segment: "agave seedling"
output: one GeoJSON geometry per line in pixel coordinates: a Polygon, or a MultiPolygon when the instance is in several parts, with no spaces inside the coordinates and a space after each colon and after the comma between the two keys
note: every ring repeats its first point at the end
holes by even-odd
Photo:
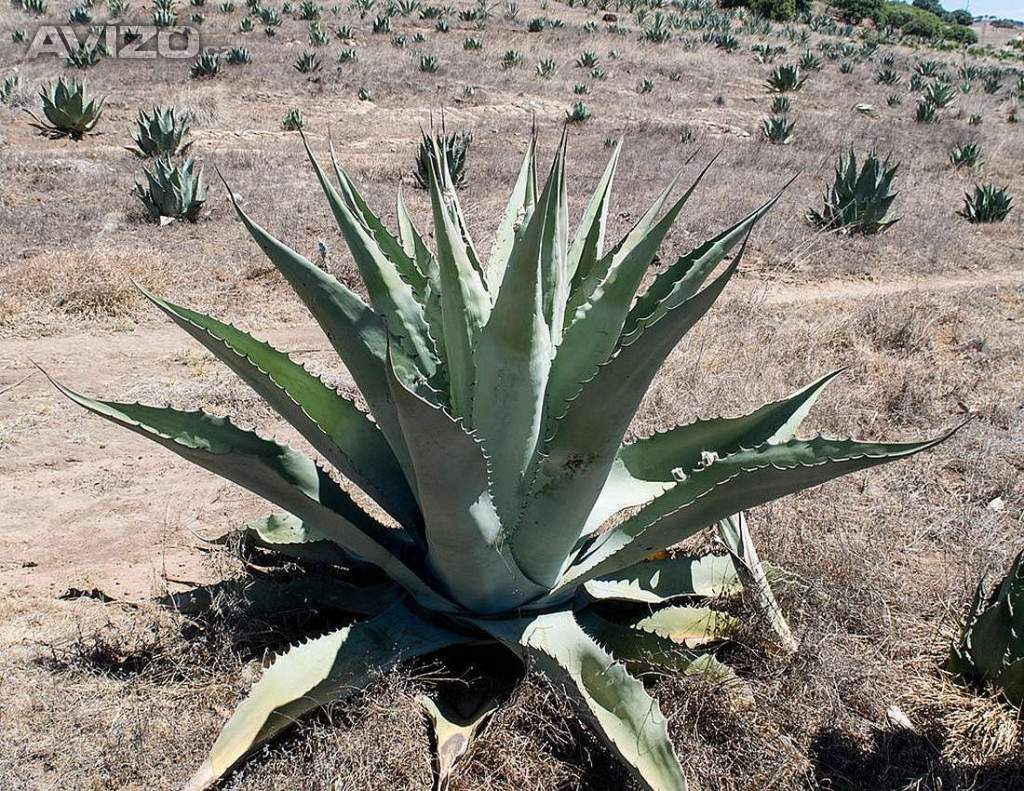
{"type": "Polygon", "coordinates": [[[964,208],[957,213],[972,223],[986,223],[1003,222],[1012,208],[1012,198],[1006,187],[998,187],[991,184],[975,185],[973,194],[965,192],[964,199],[964,208]]]}
{"type": "Polygon", "coordinates": [[[190,130],[190,123],[183,114],[178,114],[174,108],[155,106],[151,115],[140,108],[135,128],[130,132],[136,147],[128,149],[143,157],[171,157],[185,154],[192,143],[184,141],[190,130]]]}
{"type": "Polygon", "coordinates": [[[524,56],[519,51],[512,49],[508,49],[503,55],[499,63],[500,67],[504,70],[509,70],[517,68],[524,62],[524,56]]]}
{"type": "Polygon", "coordinates": [[[596,53],[590,50],[586,50],[577,57],[575,63],[576,67],[590,69],[599,65],[599,59],[596,53]]]}
{"type": "Polygon", "coordinates": [[[885,68],[878,71],[875,78],[875,82],[879,84],[890,85],[895,85],[901,80],[901,76],[898,71],[891,68],[885,68]]]}
{"type": "Polygon", "coordinates": [[[231,47],[225,55],[225,60],[228,65],[248,65],[252,63],[252,57],[250,52],[244,47],[231,47]]]}
{"type": "Polygon", "coordinates": [[[330,37],[324,28],[322,23],[318,21],[313,21],[309,24],[307,40],[310,46],[317,47],[325,46],[330,42],[330,37]]]}
{"type": "Polygon", "coordinates": [[[348,47],[350,48],[344,48],[340,51],[336,62],[340,65],[356,62],[358,58],[357,52],[354,48],[348,47]]]}
{"type": "Polygon", "coordinates": [[[282,128],[286,131],[299,131],[303,129],[304,125],[304,120],[301,111],[296,108],[288,109],[288,111],[282,120],[282,128]]]}
{"type": "Polygon", "coordinates": [[[19,75],[15,73],[0,80],[0,104],[10,104],[14,99],[21,85],[19,75]]]}
{"type": "Polygon", "coordinates": [[[652,93],[654,88],[654,82],[649,78],[642,78],[637,87],[637,94],[644,95],[652,93]]]}
{"type": "Polygon", "coordinates": [[[900,219],[890,216],[890,208],[897,194],[890,190],[899,165],[889,166],[889,160],[880,161],[874,151],[870,151],[859,169],[855,153],[851,148],[848,156],[840,156],[835,169],[834,183],[824,194],[824,205],[821,211],[812,210],[807,213],[808,221],[820,229],[837,230],[843,233],[875,234],[893,225],[900,219]]]}
{"type": "Polygon", "coordinates": [[[806,51],[799,57],[798,64],[800,68],[806,71],[820,71],[822,64],[821,60],[810,51],[806,51]]]}
{"type": "Polygon", "coordinates": [[[886,101],[888,106],[893,107],[901,106],[903,101],[902,97],[897,94],[892,94],[887,97],[886,101]]]}
{"type": "Polygon", "coordinates": [[[791,102],[788,96],[782,95],[778,95],[773,97],[771,108],[772,115],[784,115],[790,112],[791,106],[791,102]]]}
{"type": "Polygon", "coordinates": [[[795,122],[791,121],[785,115],[773,115],[762,120],[761,128],[764,138],[769,142],[775,144],[787,144],[792,142],[792,133],[795,126],[795,122]]]}
{"type": "Polygon", "coordinates": [[[949,160],[954,169],[967,168],[974,168],[982,163],[980,146],[976,143],[965,143],[954,146],[949,155],[949,160]]]}
{"type": "Polygon", "coordinates": [[[146,184],[135,183],[135,191],[151,219],[162,222],[169,218],[195,221],[205,202],[207,195],[207,188],[203,180],[201,170],[196,170],[193,159],[187,159],[182,163],[173,163],[165,159],[155,159],[152,170],[143,168],[146,184]]]}
{"type": "Polygon", "coordinates": [[[171,10],[163,8],[157,8],[152,15],[152,25],[159,28],[174,27],[177,23],[177,15],[171,10]]]}
{"type": "Polygon", "coordinates": [[[87,81],[68,80],[62,77],[55,82],[43,86],[39,93],[42,103],[42,109],[45,121],[31,115],[36,122],[35,126],[47,134],[57,137],[64,136],[79,140],[94,129],[102,114],[105,98],[93,98],[87,81]]]}
{"type": "Polygon", "coordinates": [[[941,109],[949,107],[956,101],[957,95],[957,90],[945,82],[934,82],[925,86],[922,95],[922,99],[941,109]]]}
{"type": "Polygon", "coordinates": [[[463,43],[463,48],[465,51],[474,52],[479,51],[483,49],[483,43],[479,38],[471,36],[466,38],[463,43]]]}
{"type": "Polygon", "coordinates": [[[68,13],[68,20],[71,25],[91,25],[93,21],[93,16],[91,11],[88,7],[84,6],[73,6],[68,13]]]}
{"type": "Polygon", "coordinates": [[[319,71],[323,65],[320,56],[314,51],[306,50],[293,64],[293,68],[303,74],[310,74],[319,71]]]}
{"type": "Polygon", "coordinates": [[[920,99],[915,110],[915,122],[929,124],[938,122],[938,112],[936,106],[930,101],[926,99],[920,99]]]}
{"type": "Polygon", "coordinates": [[[244,33],[252,32],[255,28],[255,24],[251,16],[244,16],[239,23],[239,32],[244,33]]]}
{"type": "Polygon", "coordinates": [[[536,74],[543,79],[550,79],[555,75],[557,68],[555,61],[551,58],[543,58],[536,64],[536,74]]]}
{"type": "Polygon", "coordinates": [[[582,101],[575,101],[566,111],[566,119],[567,123],[582,123],[590,119],[592,114],[588,106],[582,101]]]}
{"type": "Polygon", "coordinates": [[[712,305],[738,269],[747,237],[778,195],[663,269],[637,298],[639,285],[696,184],[671,201],[675,179],[622,240],[606,251],[604,239],[611,184],[620,152],[617,146],[571,242],[568,234],[564,135],[545,185],[539,191],[531,142],[486,264],[477,253],[439,150],[429,179],[436,251],[431,251],[400,200],[397,237],[389,232],[344,171],[335,165],[336,187],[307,148],[308,156],[367,289],[370,303],[267,232],[236,205],[242,223],[315,316],[365,399],[372,418],[284,353],[226,323],[148,294],[150,300],[265,398],[336,470],[365,492],[402,529],[387,527],[364,509],[314,459],[210,414],[96,400],[57,385],[75,402],[270,500],[283,511],[252,526],[266,546],[337,562],[376,566],[381,576],[368,588],[339,582],[321,591],[369,617],[300,644],[278,656],[232,715],[189,788],[205,788],[302,715],[367,685],[375,671],[447,648],[496,643],[541,672],[567,694],[645,790],[679,791],[687,785],[661,712],[633,671],[677,672],[718,666],[710,655],[680,650],[671,638],[714,637],[729,617],[671,599],[734,590],[738,573],[730,557],[651,556],[721,521],[732,522],[723,533],[745,543],[738,511],[932,447],[943,438],[906,444],[795,437],[796,429],[835,372],[744,417],[701,420],[623,445],[631,420],[666,357],[712,305]],[[603,531],[608,520],[627,508],[632,514],[603,531]]]}
{"type": "Polygon", "coordinates": [[[771,71],[767,80],[768,87],[772,92],[779,93],[792,92],[800,89],[806,80],[806,77],[801,77],[799,67],[795,65],[781,65],[776,67],[771,71]]]}
{"type": "Polygon", "coordinates": [[[585,83],[575,83],[573,87],[573,91],[574,95],[587,95],[590,93],[589,86],[585,83]]]}
{"type": "Polygon", "coordinates": [[[423,134],[417,151],[415,177],[417,184],[423,189],[429,189],[431,172],[439,167],[437,159],[438,152],[448,165],[448,172],[452,186],[457,189],[463,188],[465,182],[467,154],[474,137],[470,131],[447,133],[443,126],[441,133],[433,135],[423,134]]]}
{"type": "Polygon", "coordinates": [[[987,579],[983,578],[978,585],[961,638],[954,645],[946,664],[948,671],[966,680],[996,690],[1015,706],[1024,706],[1024,551],[1013,562],[1005,578],[986,596],[987,579]]]}
{"type": "Polygon", "coordinates": [[[192,79],[207,79],[215,77],[220,73],[220,59],[218,54],[208,50],[203,50],[196,58],[190,68],[190,75],[192,79]]]}
{"type": "Polygon", "coordinates": [[[429,73],[436,73],[440,67],[440,61],[436,55],[421,54],[419,59],[418,66],[420,72],[429,73]]]}

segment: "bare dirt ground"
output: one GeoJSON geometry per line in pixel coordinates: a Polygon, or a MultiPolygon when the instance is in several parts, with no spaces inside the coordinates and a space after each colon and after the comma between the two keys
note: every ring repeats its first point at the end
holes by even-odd
{"type": "MultiPolygon", "coordinates": [[[[757,127],[770,102],[746,35],[733,55],[702,44],[638,45],[632,17],[627,36],[585,31],[586,9],[523,2],[516,22],[495,17],[482,32],[452,18],[451,33],[435,33],[432,22],[396,16],[396,30],[425,33],[426,42],[401,51],[348,8],[326,13],[326,27],[353,25],[359,61],[336,67],[337,39],[325,48],[321,80],[311,83],[290,67],[306,46],[306,23],[287,15],[276,37],[235,33],[240,15],[204,7],[206,44],[249,46],[255,63],[202,82],[187,79],[187,64],[103,61],[85,74],[109,100],[99,134],[78,142],[43,139],[15,107],[0,113],[0,789],[174,788],[188,776],[264,660],[295,636],[324,626],[316,617],[264,618],[229,600],[213,615],[189,618],[156,606],[161,594],[249,574],[233,553],[205,542],[265,513],[265,503],[62,401],[35,365],[90,394],[237,414],[267,434],[293,438],[245,386],[143,303],[128,279],[257,332],[348,387],[322,336],[233,218],[219,182],[199,223],[158,228],[146,222],[130,188],[141,167],[123,147],[137,107],[170,102],[192,111],[196,158],[223,173],[252,215],[311,258],[324,241],[326,267],[352,285],[355,273],[293,134],[279,130],[286,110],[302,108],[313,148],[325,155],[329,127],[343,163],[388,217],[400,181],[414,214],[425,219],[427,202],[409,176],[419,128],[444,105],[448,127],[474,131],[463,203],[485,249],[535,118],[546,158],[583,73],[572,62],[584,48],[599,51],[609,79],[590,82],[593,120],[571,130],[569,167],[575,215],[604,165],[606,138],[626,135],[610,235],[626,230],[671,175],[696,153],[688,175],[719,149],[723,153],[665,248],[678,252],[740,216],[799,174],[754,237],[740,277],[664,368],[633,429],[637,434],[702,415],[737,413],[783,395],[831,368],[847,366],[807,423],[823,433],[904,438],[934,434],[974,415],[970,425],[932,453],[785,499],[750,514],[764,556],[791,574],[779,595],[802,642],[796,657],[781,657],[754,632],[722,652],[754,688],[755,708],[735,711],[720,691],[666,678],[659,693],[695,789],[1024,789],[1020,714],[947,678],[939,668],[979,575],[1006,567],[1024,539],[1024,220],[1018,207],[999,225],[971,226],[954,214],[976,179],[1004,184],[1024,200],[1024,133],[1006,120],[1014,99],[973,90],[935,126],[914,123],[908,64],[933,56],[956,68],[958,58],[892,47],[905,76],[897,88],[873,83],[877,64],[858,61],[848,76],[829,60],[793,98],[797,137],[790,147],[761,142],[757,127]],[[896,227],[875,238],[816,234],[801,218],[819,200],[836,155],[873,146],[899,163],[896,227]],[[949,147],[969,139],[981,143],[986,161],[976,174],[955,173],[946,163],[949,147]],[[564,18],[566,27],[529,35],[525,23],[533,16],[564,18]],[[502,72],[496,62],[509,47],[525,53],[524,68],[502,72]],[[537,79],[532,64],[549,54],[560,64],[555,79],[537,79]],[[436,76],[417,71],[418,53],[436,53],[443,64],[436,76]],[[913,729],[894,728],[885,713],[893,705],[909,716],[913,729]],[[468,34],[486,41],[483,54],[462,52],[468,34]],[[635,92],[642,76],[656,80],[653,95],[635,92]],[[864,101],[876,106],[872,116],[849,109],[864,101]],[[360,87],[373,89],[374,102],[357,101],[360,87]],[[903,94],[903,106],[886,107],[886,95],[903,94]]],[[[442,667],[428,666],[381,681],[355,704],[313,720],[257,757],[227,783],[237,789],[426,789],[431,784],[426,735],[413,695],[442,667]]],[[[629,783],[562,705],[531,682],[486,731],[459,781],[458,789],[621,789],[629,783]]],[[[0,11],[0,78],[17,68],[28,88],[62,71],[56,60],[23,61],[9,34],[36,22],[7,6],[0,11]]],[[[48,16],[63,21],[67,5],[51,2],[48,16]]],[[[17,101],[36,107],[27,87],[17,101]]]]}

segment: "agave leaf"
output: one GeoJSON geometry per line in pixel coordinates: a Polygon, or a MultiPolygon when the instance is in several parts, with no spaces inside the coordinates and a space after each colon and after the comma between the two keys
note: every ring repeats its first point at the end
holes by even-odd
{"type": "Polygon", "coordinates": [[[405,559],[412,544],[402,531],[385,528],[360,509],[344,491],[310,459],[303,454],[235,426],[227,419],[200,412],[182,412],[174,409],[100,401],[77,393],[54,381],[54,385],[66,396],[88,410],[154,441],[195,464],[254,492],[305,521],[311,522],[345,550],[380,568],[419,599],[432,602],[443,610],[451,607],[410,566],[405,559]]]}
{"type": "Polygon", "coordinates": [[[753,601],[753,606],[768,626],[776,635],[781,646],[789,653],[796,652],[798,644],[774,595],[764,567],[760,560],[744,515],[741,511],[718,522],[719,535],[735,562],[737,572],[744,586],[753,601]]]}
{"type": "Polygon", "coordinates": [[[361,563],[359,559],[344,550],[325,533],[319,530],[315,526],[287,513],[278,513],[252,521],[245,526],[244,534],[255,546],[302,560],[341,566],[361,563]]]}
{"type": "Polygon", "coordinates": [[[213,746],[210,755],[189,782],[187,791],[208,788],[249,752],[295,722],[301,716],[315,709],[345,698],[366,686],[377,672],[386,670],[404,661],[464,642],[468,639],[420,617],[402,603],[397,603],[383,613],[369,620],[294,646],[275,660],[238,707],[213,746]]]}
{"type": "Polygon", "coordinates": [[[493,296],[498,294],[511,256],[517,230],[527,222],[534,209],[537,192],[536,165],[536,137],[531,137],[515,184],[493,242],[486,271],[486,281],[489,291],[493,296]]]}
{"type": "Polygon", "coordinates": [[[327,574],[308,573],[300,577],[282,582],[270,577],[259,577],[247,580],[229,580],[206,586],[202,586],[163,597],[160,603],[182,614],[196,616],[215,610],[226,600],[242,601],[241,613],[247,619],[281,618],[296,614],[307,617],[310,613],[334,611],[369,616],[377,615],[395,604],[402,596],[401,589],[389,582],[360,586],[345,582],[327,574]]]}
{"type": "Polygon", "coordinates": [[[657,560],[646,560],[610,575],[591,580],[584,585],[586,595],[595,600],[615,600],[654,603],[661,603],[677,597],[692,596],[715,598],[740,593],[743,588],[733,558],[726,556],[705,555],[701,556],[678,556],[657,560]]]}
{"type": "MultiPolygon", "coordinates": [[[[416,364],[424,377],[433,376],[439,363],[428,330],[422,304],[417,301],[413,286],[403,279],[395,262],[387,256],[358,216],[353,212],[327,179],[307,144],[306,152],[330,205],[340,230],[355,261],[374,307],[384,318],[392,336],[398,340],[403,350],[416,364]]],[[[407,260],[399,242],[391,237],[393,252],[407,260]]],[[[339,179],[352,186],[339,170],[339,179]]]]}
{"type": "Polygon", "coordinates": [[[692,297],[718,265],[740,241],[747,238],[755,225],[775,204],[789,185],[788,182],[775,196],[733,225],[680,258],[666,270],[660,273],[632,307],[624,325],[623,339],[631,339],[645,327],[659,321],[665,314],[692,297]]]}
{"type": "Polygon", "coordinates": [[[176,305],[140,288],[145,296],[236,373],[260,395],[336,468],[365,491],[400,523],[415,528],[422,520],[416,501],[399,463],[379,428],[362,413],[351,400],[342,396],[284,353],[236,328],[204,314],[176,305]]]}
{"type": "Polygon", "coordinates": [[[625,445],[619,450],[619,456],[630,475],[640,480],[653,481],[676,481],[675,469],[687,472],[698,466],[705,452],[722,456],[766,443],[780,443],[791,439],[825,387],[840,373],[842,369],[829,373],[782,400],[768,404],[747,415],[734,418],[713,418],[675,427],[625,445]]]}
{"type": "Polygon", "coordinates": [[[544,271],[545,243],[561,209],[555,195],[557,184],[553,173],[540,199],[539,209],[534,211],[514,244],[507,269],[488,321],[480,333],[475,354],[476,388],[472,423],[483,439],[494,470],[495,496],[499,513],[509,527],[515,523],[525,490],[524,474],[536,449],[541,429],[543,397],[548,378],[552,349],[544,302],[544,271]]]}
{"type": "Polygon", "coordinates": [[[461,231],[461,219],[455,216],[458,212],[450,208],[441,192],[441,177],[432,166],[430,188],[440,275],[443,334],[452,409],[459,417],[472,418],[474,374],[474,352],[480,330],[487,322],[491,307],[491,301],[477,268],[472,261],[461,231]]]}
{"type": "Polygon", "coordinates": [[[621,457],[617,457],[614,461],[598,497],[581,531],[581,535],[589,535],[597,530],[612,516],[627,508],[642,505],[662,494],[673,485],[675,481],[643,480],[632,475],[621,457]]]}
{"type": "Polygon", "coordinates": [[[417,702],[423,707],[431,729],[434,774],[433,791],[448,791],[458,765],[467,754],[476,738],[505,698],[504,690],[497,693],[480,685],[460,685],[449,686],[435,693],[434,699],[423,695],[417,697],[417,702]]]}
{"type": "MultiPolygon", "coordinates": [[[[603,174],[582,216],[575,236],[568,253],[567,273],[572,280],[570,292],[577,291],[580,283],[588,278],[594,266],[602,255],[605,236],[607,215],[610,204],[611,189],[623,142],[620,138],[616,144],[603,174]]],[[[567,315],[567,320],[572,318],[567,315]]]]}
{"type": "Polygon", "coordinates": [[[725,613],[706,607],[678,606],[669,606],[658,610],[650,615],[639,619],[629,625],[636,629],[652,633],[676,643],[692,648],[723,640],[735,632],[738,625],[737,619],[725,613]]]}
{"type": "Polygon", "coordinates": [[[427,563],[457,601],[476,612],[495,612],[513,607],[544,592],[523,575],[511,558],[499,515],[494,506],[491,491],[491,472],[481,444],[438,405],[429,403],[407,388],[393,373],[389,379],[403,429],[406,435],[420,491],[428,550],[427,563]]]}
{"type": "Polygon", "coordinates": [[[540,236],[540,260],[541,286],[544,318],[549,328],[552,347],[561,343],[566,304],[568,297],[571,275],[568,271],[568,217],[565,170],[565,159],[567,140],[567,127],[563,127],[562,138],[540,201],[545,219],[540,236]]]}
{"type": "Polygon", "coordinates": [[[1010,663],[1005,665],[995,680],[995,684],[1010,703],[1017,706],[1024,705],[1024,656],[1010,663]]]}
{"type": "Polygon", "coordinates": [[[932,447],[953,435],[954,430],[937,438],[914,443],[876,443],[818,437],[807,441],[795,439],[783,444],[764,444],[752,450],[744,450],[720,459],[695,472],[630,518],[597,538],[583,550],[556,590],[579,585],[582,581],[613,572],[638,562],[653,552],[673,545],[731,514],[825,482],[834,478],[912,455],[932,447]]]}
{"type": "Polygon", "coordinates": [[[653,791],[683,791],[686,787],[685,777],[668,736],[666,721],[654,699],[649,696],[641,682],[629,674],[624,666],[583,629],[572,612],[563,611],[542,614],[534,618],[499,621],[481,621],[475,622],[512,649],[517,651],[578,702],[582,714],[594,724],[598,734],[632,772],[643,788],[653,791]]]}
{"type": "MultiPolygon", "coordinates": [[[[427,282],[428,270],[424,268],[422,260],[414,253],[408,252],[404,244],[389,231],[377,215],[373,212],[349,175],[339,166],[332,141],[330,145],[330,154],[341,196],[349,210],[370,234],[385,257],[393,264],[403,281],[409,285],[420,302],[427,282]]],[[[305,137],[299,130],[305,144],[305,137]]],[[[306,143],[307,154],[310,149],[306,143]]]]}
{"type": "Polygon", "coordinates": [[[570,320],[575,316],[577,309],[588,301],[593,293],[611,270],[617,267],[622,260],[649,234],[669,197],[679,180],[681,174],[677,174],[670,182],[631,229],[616,245],[593,264],[585,275],[581,273],[573,279],[572,290],[566,308],[566,318],[570,320]]]}
{"type": "Polygon", "coordinates": [[[682,209],[713,162],[701,171],[693,183],[656,224],[632,246],[628,253],[612,265],[600,283],[595,286],[588,300],[576,310],[560,344],[553,364],[545,404],[551,417],[556,418],[564,414],[566,402],[578,392],[580,383],[592,375],[598,366],[607,360],[617,343],[632,302],[643,276],[682,209]]]}
{"type": "Polygon", "coordinates": [[[742,249],[732,263],[712,284],[668,313],[639,338],[619,347],[613,355],[581,389],[563,418],[556,422],[554,432],[536,466],[533,483],[534,494],[513,537],[513,548],[518,564],[531,579],[554,585],[562,570],[561,558],[566,557],[579,536],[608,477],[623,435],[658,369],[679,340],[712,305],[738,267],[742,254],[742,249]]]}
{"type": "Polygon", "coordinates": [[[229,197],[239,217],[256,242],[302,300],[320,325],[365,398],[372,413],[406,474],[407,480],[413,480],[411,467],[386,379],[385,362],[388,346],[388,333],[383,323],[358,295],[254,223],[238,205],[234,195],[225,182],[229,197]]]}

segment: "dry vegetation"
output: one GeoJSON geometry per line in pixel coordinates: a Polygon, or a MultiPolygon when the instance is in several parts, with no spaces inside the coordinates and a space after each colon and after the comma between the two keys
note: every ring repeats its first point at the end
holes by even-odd
{"type": "MultiPolygon", "coordinates": [[[[474,131],[463,204],[485,250],[534,118],[543,142],[552,140],[583,74],[572,62],[585,47],[599,53],[609,78],[591,84],[592,121],[571,128],[569,167],[576,213],[604,164],[606,137],[627,136],[610,230],[623,232],[680,165],[723,152],[667,250],[701,239],[800,174],[752,240],[741,278],[663,369],[633,429],[639,433],[701,415],[735,413],[784,394],[833,367],[847,366],[808,422],[821,432],[893,437],[933,434],[971,414],[977,418],[951,441],[912,461],[851,477],[754,511],[750,521],[765,557],[788,573],[779,595],[802,644],[795,657],[781,657],[763,635],[747,633],[722,653],[754,687],[755,706],[737,711],[723,693],[693,680],[657,680],[676,743],[695,789],[1023,789],[1024,741],[1018,712],[955,684],[938,669],[977,578],[1021,550],[1024,497],[1024,213],[1017,207],[1002,224],[972,226],[953,214],[976,176],[951,170],[946,158],[953,143],[976,139],[986,154],[979,176],[1024,199],[1024,133],[1005,121],[1014,99],[975,90],[937,125],[916,124],[907,85],[875,85],[876,64],[858,62],[850,75],[829,60],[793,98],[796,139],[785,148],[761,142],[757,128],[770,103],[747,36],[732,55],[702,44],[640,45],[628,15],[629,35],[584,31],[585,9],[522,2],[516,23],[495,17],[481,33],[453,18],[447,35],[428,21],[397,17],[395,30],[424,33],[427,43],[399,50],[346,7],[335,16],[325,3],[325,27],[352,24],[359,61],[336,67],[337,40],[326,47],[320,81],[308,81],[290,66],[306,46],[307,23],[287,16],[276,37],[235,33],[242,10],[225,15],[207,0],[204,45],[246,44],[255,62],[208,81],[190,81],[187,63],[104,60],[85,74],[109,101],[98,134],[79,142],[45,139],[16,107],[0,107],[0,589],[0,789],[174,788],[187,777],[265,658],[298,635],[338,622],[336,612],[261,614],[230,589],[202,617],[167,610],[156,599],[197,583],[260,578],[239,553],[203,542],[263,513],[259,501],[60,401],[31,366],[32,359],[88,392],[244,414],[268,432],[282,431],[244,386],[139,300],[128,278],[199,309],[210,309],[291,348],[315,367],[328,359],[326,343],[235,220],[218,183],[198,224],[147,224],[130,189],[140,166],[124,148],[137,107],[171,103],[192,112],[195,157],[224,174],[250,214],[312,258],[323,240],[326,267],[352,285],[354,270],[302,156],[298,136],[279,127],[288,108],[301,108],[313,147],[324,149],[329,128],[342,159],[377,207],[384,208],[401,182],[413,213],[424,217],[428,203],[410,175],[419,129],[443,105],[448,127],[474,131]],[[851,146],[894,154],[900,223],[878,237],[817,234],[800,219],[819,200],[836,155],[851,146]],[[565,19],[565,28],[526,33],[533,15],[565,19]],[[510,47],[525,54],[522,69],[501,71],[497,59],[510,47]],[[547,55],[559,62],[555,78],[541,81],[532,66],[547,55]],[[417,71],[418,52],[438,55],[438,74],[417,71]],[[894,705],[911,720],[910,730],[886,718],[894,705]],[[467,34],[485,41],[482,53],[462,51],[467,34]],[[642,77],[655,80],[653,94],[635,92],[642,77]],[[850,109],[864,101],[876,106],[873,117],[850,109]],[[115,598],[63,596],[71,588],[115,598]],[[894,91],[908,97],[901,107],[885,106],[894,91]],[[373,102],[356,100],[361,87],[372,89],[373,102]]],[[[372,693],[309,722],[259,755],[227,783],[235,789],[425,789],[431,786],[427,733],[414,695],[427,685],[464,674],[454,658],[444,658],[378,681],[372,693]]],[[[629,781],[558,700],[533,681],[521,687],[476,745],[458,789],[622,789],[629,781]]],[[[14,103],[35,107],[33,86],[63,70],[54,59],[21,62],[9,35],[34,19],[5,6],[0,11],[0,79],[17,67],[24,87],[14,103]]],[[[48,18],[64,21],[68,5],[50,1],[48,18]]],[[[922,55],[891,47],[902,66],[922,55]]],[[[345,372],[326,371],[345,387],[345,372]]]]}

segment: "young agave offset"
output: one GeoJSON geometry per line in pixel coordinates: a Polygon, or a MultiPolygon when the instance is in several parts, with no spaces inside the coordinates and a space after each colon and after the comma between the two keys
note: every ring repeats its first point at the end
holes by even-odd
{"type": "Polygon", "coordinates": [[[744,417],[701,420],[625,444],[626,429],[666,356],[715,302],[739,266],[747,236],[778,195],[666,267],[637,298],[637,290],[668,232],[706,170],[674,201],[675,178],[619,242],[606,249],[605,230],[618,144],[572,239],[568,230],[564,134],[544,188],[538,190],[534,145],[531,141],[487,260],[481,257],[471,239],[442,151],[434,151],[429,183],[436,248],[430,251],[399,196],[397,237],[388,231],[338,163],[333,184],[307,146],[306,152],[367,289],[370,303],[277,239],[234,205],[243,224],[314,315],[365,398],[370,415],[278,350],[224,322],[148,294],[153,303],[252,386],[343,476],[373,499],[400,529],[364,512],[320,462],[211,414],[96,400],[58,385],[75,402],[262,496],[284,511],[250,526],[263,545],[290,554],[317,552],[327,562],[370,564],[383,572],[371,595],[347,582],[329,592],[369,618],[295,646],[275,660],[229,720],[189,787],[205,788],[301,715],[367,685],[374,671],[454,646],[497,642],[566,691],[643,788],[664,791],[686,788],[662,713],[633,671],[720,668],[710,656],[682,650],[677,641],[714,639],[730,618],[705,608],[678,605],[679,596],[712,596],[735,590],[741,579],[734,560],[757,567],[739,511],[843,475],[912,455],[943,440],[891,444],[824,438],[796,439],[796,429],[834,372],[744,417]],[[719,523],[733,557],[672,557],[660,551],[719,523]],[[633,514],[602,531],[625,508],[633,514]]]}

